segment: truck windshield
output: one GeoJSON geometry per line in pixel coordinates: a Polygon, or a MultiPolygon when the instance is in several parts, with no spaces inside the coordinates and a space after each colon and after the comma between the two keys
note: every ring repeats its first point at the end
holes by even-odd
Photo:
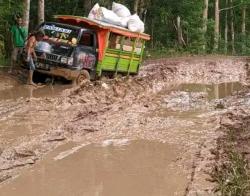
{"type": "Polygon", "coordinates": [[[45,39],[58,43],[63,43],[72,45],[76,45],[77,44],[77,40],[80,30],[75,28],[70,27],[58,24],[54,24],[46,23],[40,28],[45,32],[45,39]]]}

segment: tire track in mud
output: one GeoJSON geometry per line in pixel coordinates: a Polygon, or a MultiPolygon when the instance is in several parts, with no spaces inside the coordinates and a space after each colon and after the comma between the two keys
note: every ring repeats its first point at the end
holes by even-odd
{"type": "Polygon", "coordinates": [[[7,101],[5,101],[1,103],[0,104],[0,121],[6,120],[6,119],[11,117],[15,114],[21,111],[24,112],[28,110],[26,109],[25,111],[25,104],[21,101],[20,103],[19,101],[15,102],[6,100],[7,101]]]}
{"type": "MultiPolygon", "coordinates": [[[[60,98],[51,99],[56,108],[58,113],[63,113],[71,118],[62,118],[60,126],[46,131],[41,135],[37,135],[31,138],[29,142],[24,142],[11,147],[14,149],[14,155],[7,154],[8,149],[4,149],[4,152],[0,153],[0,161],[9,164],[9,169],[5,171],[0,171],[0,176],[12,176],[20,171],[15,167],[15,161],[19,161],[18,153],[15,152],[19,147],[35,153],[34,158],[39,159],[59,145],[71,140],[80,141],[100,142],[106,139],[120,137],[126,137],[132,139],[138,138],[152,140],[165,141],[177,144],[183,139],[183,143],[189,148],[194,155],[194,157],[190,162],[188,170],[191,175],[191,178],[187,194],[199,188],[193,185],[198,182],[194,180],[199,173],[201,163],[197,163],[195,156],[197,152],[197,147],[200,143],[199,137],[207,130],[199,130],[193,142],[187,143],[188,137],[187,133],[181,133],[181,130],[186,129],[194,132],[198,131],[192,127],[196,123],[189,119],[185,119],[177,117],[161,117],[157,116],[156,111],[165,106],[161,100],[165,95],[158,96],[163,91],[182,82],[216,83],[230,81],[240,81],[244,82],[244,77],[245,71],[243,67],[246,62],[246,59],[234,58],[222,58],[216,63],[210,59],[203,60],[199,59],[193,61],[189,59],[184,62],[180,59],[149,61],[137,77],[120,79],[116,80],[100,81],[85,84],[78,88],[67,91],[60,98]],[[166,128],[174,130],[172,133],[166,132],[166,128]],[[174,129],[178,122],[180,129],[174,129]],[[154,117],[150,116],[154,112],[154,117]],[[154,130],[157,127],[158,132],[154,130]],[[170,141],[168,138],[174,138],[170,141]],[[192,165],[195,161],[196,165],[192,165]]],[[[18,110],[25,108],[25,103],[18,104],[10,103],[18,110]]],[[[0,110],[2,115],[15,110],[7,109],[0,110]]],[[[207,146],[205,150],[200,150],[203,157],[207,151],[207,146]]],[[[42,108],[43,103],[40,99],[37,103],[42,108]]],[[[30,159],[22,157],[24,162],[30,159]]],[[[0,104],[0,108],[4,108],[4,104],[0,104]]],[[[206,138],[211,132],[207,132],[206,138]]],[[[184,164],[187,158],[183,158],[184,164]]]]}

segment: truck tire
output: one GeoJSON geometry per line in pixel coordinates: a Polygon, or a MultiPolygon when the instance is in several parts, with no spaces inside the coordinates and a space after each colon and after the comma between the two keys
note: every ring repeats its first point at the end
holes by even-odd
{"type": "Polygon", "coordinates": [[[83,83],[85,81],[90,81],[90,75],[88,71],[86,70],[82,70],[78,76],[75,81],[77,85],[79,85],[83,83]]]}

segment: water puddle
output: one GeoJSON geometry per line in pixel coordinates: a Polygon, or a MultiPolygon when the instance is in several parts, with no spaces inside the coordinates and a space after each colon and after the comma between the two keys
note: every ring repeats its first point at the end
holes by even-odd
{"type": "Polygon", "coordinates": [[[41,87],[36,88],[22,84],[18,84],[14,86],[14,87],[6,89],[0,90],[0,100],[17,99],[22,97],[25,98],[32,98],[49,97],[53,97],[60,94],[62,91],[68,88],[70,88],[70,85],[56,85],[50,86],[52,85],[41,87]]]}
{"type": "Polygon", "coordinates": [[[241,83],[237,82],[233,82],[231,83],[224,83],[208,85],[206,84],[181,84],[178,88],[178,90],[182,91],[191,92],[204,92],[208,94],[208,98],[209,100],[216,99],[221,99],[231,95],[236,92],[240,91],[243,87],[241,83]]]}
{"type": "Polygon", "coordinates": [[[109,145],[83,145],[79,148],[74,144],[69,144],[60,147],[37,165],[27,171],[24,171],[19,177],[15,179],[9,184],[5,184],[0,187],[0,195],[7,196],[25,195],[26,196],[42,196],[46,195],[61,196],[67,196],[71,195],[80,196],[126,196],[130,195],[139,196],[155,196],[178,195],[184,195],[185,189],[187,185],[187,176],[180,166],[177,165],[176,161],[180,155],[178,150],[174,147],[167,144],[149,141],[132,141],[126,145],[122,142],[123,145],[116,146],[115,143],[105,142],[109,145]],[[69,153],[69,149],[77,149],[69,153]],[[68,155],[57,159],[63,154],[68,155]]]}
{"type": "MultiPolygon", "coordinates": [[[[26,85],[24,81],[19,78],[22,73],[17,73],[13,76],[6,73],[0,70],[0,101],[3,100],[7,100],[12,99],[10,100],[15,100],[22,97],[24,98],[28,98],[32,97],[36,98],[45,97],[52,97],[58,95],[64,90],[72,87],[73,86],[67,83],[64,84],[64,81],[57,80],[55,85],[44,85],[43,87],[35,88],[31,86],[26,85]]],[[[42,81],[42,82],[46,82],[45,81],[44,77],[42,77],[38,75],[39,76],[34,76],[38,83],[42,81]]]]}

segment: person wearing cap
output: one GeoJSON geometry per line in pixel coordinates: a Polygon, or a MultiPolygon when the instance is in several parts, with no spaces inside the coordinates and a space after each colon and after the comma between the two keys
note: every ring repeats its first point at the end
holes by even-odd
{"type": "Polygon", "coordinates": [[[26,62],[28,63],[29,71],[27,83],[29,85],[37,86],[36,85],[33,81],[33,74],[36,67],[34,61],[37,61],[37,57],[35,52],[35,48],[37,44],[37,42],[42,41],[45,35],[44,31],[40,30],[30,35],[27,41],[26,48],[25,46],[26,56],[27,54],[26,62]]]}
{"type": "Polygon", "coordinates": [[[17,59],[18,54],[21,53],[23,48],[25,44],[26,38],[27,40],[28,30],[23,25],[23,21],[21,17],[20,16],[16,16],[18,17],[15,17],[15,23],[11,28],[11,36],[12,48],[13,48],[11,56],[11,63],[10,67],[9,72],[12,72],[13,67],[16,65],[17,59]]]}

